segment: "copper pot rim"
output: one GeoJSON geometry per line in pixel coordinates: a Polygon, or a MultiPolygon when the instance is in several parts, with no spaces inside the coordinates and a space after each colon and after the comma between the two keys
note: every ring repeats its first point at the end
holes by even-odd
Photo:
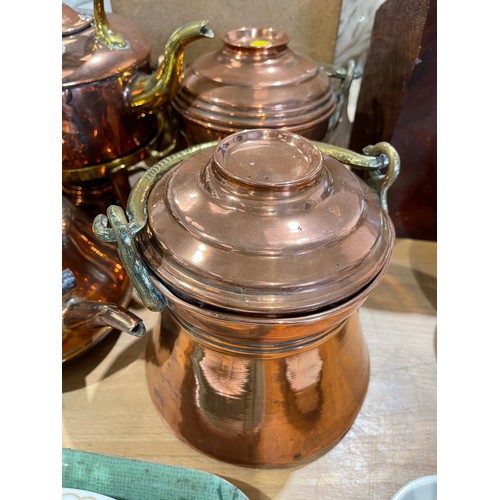
{"type": "Polygon", "coordinates": [[[270,49],[278,49],[287,46],[290,42],[290,37],[285,31],[270,27],[249,27],[244,25],[238,28],[228,31],[221,37],[221,41],[226,45],[233,48],[239,49],[264,51],[270,49]],[[248,39],[251,43],[246,43],[248,39]]]}
{"type": "Polygon", "coordinates": [[[152,280],[167,299],[178,307],[196,315],[224,320],[229,323],[264,324],[272,326],[283,325],[289,325],[294,326],[305,325],[347,312],[351,312],[361,306],[371,292],[377,287],[384,277],[391,261],[393,250],[392,247],[383,265],[376,275],[353,295],[337,302],[311,311],[302,311],[295,314],[291,313],[281,314],[271,314],[241,311],[214,306],[207,303],[195,302],[183,292],[173,291],[175,289],[170,284],[166,284],[150,270],[152,280]]]}

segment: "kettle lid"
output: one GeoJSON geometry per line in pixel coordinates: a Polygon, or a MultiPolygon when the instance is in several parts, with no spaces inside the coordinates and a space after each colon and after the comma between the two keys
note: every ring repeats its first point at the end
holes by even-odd
{"type": "Polygon", "coordinates": [[[63,89],[102,80],[121,75],[127,70],[131,70],[144,63],[149,63],[149,57],[152,47],[152,42],[149,36],[143,33],[135,23],[116,14],[108,13],[107,18],[114,32],[121,34],[126,42],[123,47],[110,47],[97,36],[94,26],[94,16],[79,10],[73,9],[63,2],[62,7],[62,80],[63,89]]]}

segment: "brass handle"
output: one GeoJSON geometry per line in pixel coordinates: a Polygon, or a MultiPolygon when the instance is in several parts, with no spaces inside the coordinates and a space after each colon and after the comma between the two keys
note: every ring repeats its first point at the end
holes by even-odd
{"type": "Polygon", "coordinates": [[[94,25],[95,37],[102,43],[111,48],[123,49],[129,47],[127,42],[122,34],[113,30],[110,25],[104,7],[104,0],[94,0],[93,8],[94,12],[94,25]]]}
{"type": "Polygon", "coordinates": [[[154,284],[149,275],[149,271],[141,256],[134,238],[137,233],[144,228],[147,220],[147,199],[151,190],[159,179],[175,165],[201,151],[216,146],[218,141],[197,145],[165,158],[150,168],[146,172],[137,182],[132,190],[128,203],[126,216],[122,208],[114,205],[110,206],[107,211],[107,216],[101,214],[95,217],[93,224],[93,231],[97,238],[106,242],[116,242],[118,254],[139,296],[147,308],[153,311],[162,311],[168,304],[167,300],[154,284]]]}
{"type": "Polygon", "coordinates": [[[361,72],[356,67],[354,60],[348,60],[346,67],[342,67],[330,64],[320,64],[320,68],[330,77],[334,78],[338,78],[342,80],[340,87],[337,93],[337,100],[338,100],[336,108],[330,120],[329,128],[332,129],[337,126],[344,112],[348,102],[349,95],[351,84],[353,80],[361,77],[361,72]]]}
{"type": "Polygon", "coordinates": [[[101,227],[113,233],[113,239],[117,245],[117,252],[120,259],[124,265],[137,292],[144,303],[151,311],[161,311],[167,305],[167,301],[161,293],[153,284],[149,276],[148,268],[145,264],[139,251],[135,240],[124,212],[122,208],[118,206],[112,205],[107,209],[107,218],[102,214],[97,216],[94,221],[93,228],[95,235],[101,239],[101,227]],[[106,228],[108,221],[112,229],[106,228]]]}
{"type": "Polygon", "coordinates": [[[380,203],[384,211],[388,213],[387,193],[389,189],[399,175],[400,167],[400,159],[399,155],[393,146],[386,142],[381,142],[374,145],[366,146],[363,150],[363,154],[359,154],[347,149],[325,143],[317,142],[313,142],[322,152],[335,158],[341,162],[366,173],[365,182],[378,193],[380,203]],[[384,175],[380,170],[387,167],[387,173],[384,175]]]}
{"type": "Polygon", "coordinates": [[[357,68],[355,68],[355,63],[353,60],[349,60],[346,67],[338,66],[333,64],[321,63],[320,68],[330,77],[342,79],[347,79],[349,75],[349,71],[352,66],[353,69],[352,79],[357,79],[362,76],[362,72],[357,68]]]}

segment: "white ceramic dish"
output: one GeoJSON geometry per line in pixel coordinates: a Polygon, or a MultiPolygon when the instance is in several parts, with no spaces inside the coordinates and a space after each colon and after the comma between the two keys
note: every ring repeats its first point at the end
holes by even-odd
{"type": "Polygon", "coordinates": [[[391,500],[437,500],[437,475],[429,475],[427,476],[423,476],[412,481],[411,481],[398,490],[391,500]]]}
{"type": "Polygon", "coordinates": [[[92,492],[85,490],[70,488],[62,488],[62,500],[115,500],[110,497],[98,493],[92,492]]]}

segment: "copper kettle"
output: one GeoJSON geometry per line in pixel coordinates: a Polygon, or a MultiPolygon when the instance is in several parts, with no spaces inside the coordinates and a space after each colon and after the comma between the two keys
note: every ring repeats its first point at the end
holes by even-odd
{"type": "Polygon", "coordinates": [[[361,155],[329,144],[310,141],[301,136],[277,129],[251,129],[171,155],[152,167],[134,186],[127,207],[128,221],[122,208],[114,206],[94,220],[93,231],[101,240],[114,243],[141,299],[151,310],[162,310],[162,326],[151,337],[147,352],[147,379],[152,401],[176,435],[199,450],[227,462],[256,467],[280,467],[307,462],[325,453],[343,438],[361,408],[369,381],[369,355],[356,312],[385,274],[391,258],[395,235],[387,210],[387,191],[399,173],[399,156],[387,142],[369,147],[361,155]],[[369,173],[366,184],[348,166],[369,173]]]}
{"type": "Polygon", "coordinates": [[[114,246],[96,239],[91,230],[91,223],[83,210],[75,206],[63,197],[62,202],[62,363],[66,362],[78,356],[97,345],[101,341],[113,330],[123,331],[136,336],[143,336],[146,332],[145,326],[142,320],[127,309],[132,296],[133,289],[129,278],[119,259],[114,246]]]}
{"type": "Polygon", "coordinates": [[[94,0],[93,16],[83,11],[77,11],[62,3],[62,156],[63,192],[74,204],[84,206],[101,203],[96,209],[98,213],[107,199],[124,204],[129,192],[128,173],[139,161],[153,157],[156,162],[175,147],[175,128],[172,124],[168,105],[177,91],[180,84],[185,46],[202,37],[213,38],[214,34],[205,20],[190,22],[178,28],[166,43],[162,61],[153,73],[149,61],[152,44],[149,36],[141,32],[134,23],[116,14],[106,14],[102,0],[94,0]]]}

